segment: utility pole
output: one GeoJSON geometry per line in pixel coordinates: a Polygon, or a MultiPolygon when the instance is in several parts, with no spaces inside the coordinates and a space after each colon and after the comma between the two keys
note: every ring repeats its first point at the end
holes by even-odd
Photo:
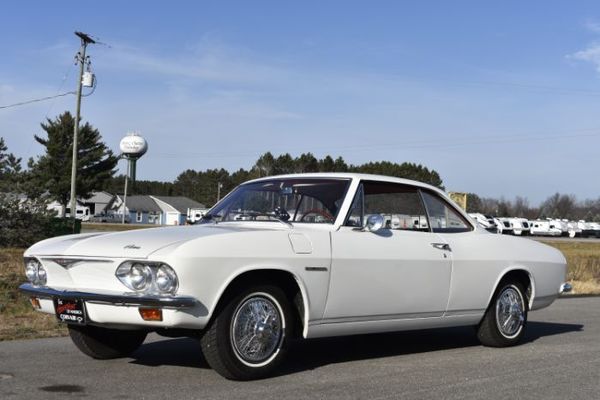
{"type": "Polygon", "coordinates": [[[71,210],[70,214],[74,223],[76,216],[76,184],[77,162],[78,143],[79,125],[82,88],[82,83],[84,68],[86,61],[86,49],[88,44],[95,44],[96,42],[87,34],[80,32],[75,32],[75,35],[81,39],[81,47],[76,57],[76,63],[80,64],[79,76],[78,77],[76,114],[75,116],[72,160],[71,183],[71,196],[70,200],[71,210]]]}
{"type": "Polygon", "coordinates": [[[122,220],[122,224],[125,224],[125,218],[127,197],[128,183],[129,174],[130,174],[131,165],[130,161],[128,161],[127,168],[127,172],[125,176],[124,191],[123,203],[122,208],[123,206],[122,220]]]}
{"type": "Polygon", "coordinates": [[[223,186],[224,185],[220,182],[218,182],[217,187],[217,202],[219,202],[221,195],[221,189],[223,186]]]}

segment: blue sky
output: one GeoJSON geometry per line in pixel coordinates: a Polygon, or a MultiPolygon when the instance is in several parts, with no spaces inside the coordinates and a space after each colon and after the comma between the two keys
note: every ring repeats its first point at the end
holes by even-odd
{"type": "MultiPolygon", "coordinates": [[[[92,46],[89,52],[98,81],[97,91],[83,100],[82,117],[99,129],[106,143],[116,151],[121,137],[133,129],[148,138],[150,150],[138,164],[138,179],[172,180],[185,169],[249,168],[262,152],[342,156],[351,164],[380,160],[417,162],[438,170],[449,190],[475,192],[483,196],[527,196],[534,205],[556,191],[575,194],[579,198],[599,198],[597,170],[600,156],[600,3],[592,1],[557,2],[539,1],[521,2],[433,1],[347,1],[291,2],[274,1],[162,2],[14,2],[3,4],[0,23],[0,106],[75,89],[76,68],[72,61],[79,44],[72,31],[79,30],[90,33],[111,46],[92,46]]],[[[32,136],[41,133],[39,122],[76,107],[74,95],[55,100],[0,111],[0,131],[11,151],[26,159],[43,151],[32,136]]]]}

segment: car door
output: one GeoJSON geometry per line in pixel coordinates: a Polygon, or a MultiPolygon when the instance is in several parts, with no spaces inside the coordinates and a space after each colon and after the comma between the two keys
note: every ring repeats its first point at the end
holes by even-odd
{"type": "Polygon", "coordinates": [[[332,260],[329,293],[324,317],[325,321],[357,321],[433,317],[442,316],[447,306],[452,266],[449,249],[439,235],[430,230],[426,211],[418,188],[403,184],[374,181],[363,181],[359,187],[345,224],[337,231],[332,232],[332,260]],[[364,219],[373,214],[381,214],[385,219],[384,227],[375,233],[361,229],[364,219]]]}
{"type": "Polygon", "coordinates": [[[486,308],[492,292],[501,271],[506,268],[505,259],[510,259],[511,254],[502,254],[500,249],[493,244],[497,242],[497,236],[484,233],[476,233],[471,223],[452,205],[436,193],[429,191],[422,191],[422,196],[427,209],[432,231],[441,236],[451,249],[452,260],[453,264],[452,280],[446,316],[471,314],[482,315],[486,308]]]}

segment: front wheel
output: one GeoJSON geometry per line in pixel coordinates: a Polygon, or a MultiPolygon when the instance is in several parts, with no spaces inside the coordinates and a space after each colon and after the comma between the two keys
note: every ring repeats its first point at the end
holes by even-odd
{"type": "Polygon", "coordinates": [[[259,379],[270,375],[283,359],[286,347],[286,341],[291,336],[293,320],[290,303],[284,293],[279,287],[268,285],[262,285],[244,290],[233,296],[227,302],[217,313],[201,339],[201,345],[204,356],[209,365],[220,374],[228,379],[241,380],[259,379]]]}
{"type": "Polygon", "coordinates": [[[87,326],[68,325],[68,328],[70,337],[78,349],[83,353],[95,359],[110,359],[128,356],[136,350],[144,341],[147,335],[147,331],[133,330],[121,330],[111,329],[87,325],[87,326]]]}
{"type": "Polygon", "coordinates": [[[478,338],[483,345],[493,347],[506,347],[518,344],[524,335],[527,318],[527,305],[524,287],[520,282],[508,280],[501,283],[485,315],[478,328],[477,334],[478,338]]]}

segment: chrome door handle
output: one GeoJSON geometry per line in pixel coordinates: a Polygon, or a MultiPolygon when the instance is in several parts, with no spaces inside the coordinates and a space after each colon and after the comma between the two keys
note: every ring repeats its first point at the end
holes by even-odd
{"type": "Polygon", "coordinates": [[[452,251],[449,244],[445,243],[431,243],[432,246],[437,249],[447,251],[452,251]]]}

